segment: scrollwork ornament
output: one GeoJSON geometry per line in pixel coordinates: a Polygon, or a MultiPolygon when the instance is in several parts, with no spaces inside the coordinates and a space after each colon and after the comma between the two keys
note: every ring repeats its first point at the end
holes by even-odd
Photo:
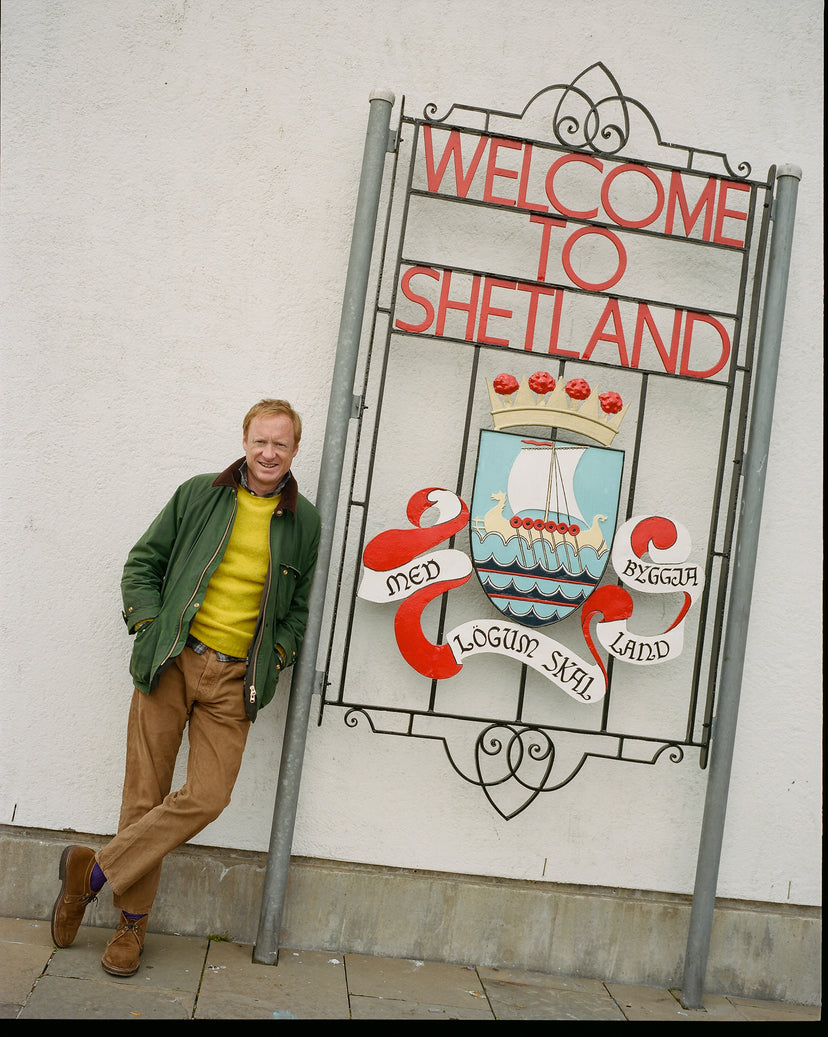
{"type": "Polygon", "coordinates": [[[343,721],[347,727],[354,728],[358,727],[362,721],[366,721],[372,733],[377,733],[377,730],[370,715],[366,710],[359,708],[351,708],[344,714],[343,721]]]}
{"type": "Polygon", "coordinates": [[[455,112],[477,113],[484,116],[485,125],[484,132],[489,132],[490,117],[521,120],[544,95],[560,94],[551,119],[551,136],[562,146],[587,150],[603,156],[616,156],[629,145],[632,129],[631,112],[638,112],[651,127],[657,147],[682,151],[686,156],[686,168],[693,169],[696,156],[705,156],[718,160],[728,175],[736,179],[745,179],[751,175],[751,164],[741,161],[734,169],[725,153],[665,142],[653,117],[647,108],[635,99],[623,93],[615,77],[602,62],[596,62],[585,69],[568,84],[553,84],[538,91],[519,113],[490,110],[476,106],[454,104],[440,117],[436,103],[428,102],[423,111],[423,120],[435,125],[448,123],[455,112]]]}

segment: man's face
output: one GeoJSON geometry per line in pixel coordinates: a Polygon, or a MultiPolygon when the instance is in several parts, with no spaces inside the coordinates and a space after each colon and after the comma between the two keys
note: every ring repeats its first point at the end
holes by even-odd
{"type": "Polygon", "coordinates": [[[294,435],[293,424],[287,414],[253,417],[243,441],[247,464],[248,485],[258,496],[274,491],[290,467],[292,462],[298,451],[294,435]]]}

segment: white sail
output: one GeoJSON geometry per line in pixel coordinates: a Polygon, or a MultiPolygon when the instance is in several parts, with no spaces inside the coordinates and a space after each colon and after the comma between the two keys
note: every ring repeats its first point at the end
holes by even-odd
{"type": "Polygon", "coordinates": [[[575,499],[574,486],[575,469],[586,448],[563,446],[550,443],[541,445],[525,444],[513,463],[509,476],[507,490],[509,504],[514,515],[532,511],[560,514],[587,526],[587,521],[580,512],[575,499]]]}

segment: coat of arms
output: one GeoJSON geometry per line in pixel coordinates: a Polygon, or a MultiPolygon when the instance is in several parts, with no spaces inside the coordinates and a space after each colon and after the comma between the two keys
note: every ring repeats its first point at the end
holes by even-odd
{"type": "Polygon", "coordinates": [[[495,431],[481,430],[470,527],[471,551],[475,570],[488,599],[508,618],[528,626],[543,626],[567,617],[587,600],[605,571],[616,526],[624,453],[609,448],[626,409],[617,393],[594,393],[583,379],[571,379],[564,387],[545,372],[538,372],[520,385],[513,376],[502,374],[488,385],[495,431]],[[501,430],[530,426],[570,429],[605,445],[581,446],[501,430]]]}
{"type": "Polygon", "coordinates": [[[544,371],[520,382],[504,373],[488,384],[494,430],[482,430],[471,509],[453,492],[431,486],[412,495],[406,510],[412,527],[387,529],[373,538],[362,553],[365,568],[359,596],[369,601],[399,603],[395,623],[396,642],[407,661],[422,675],[441,680],[456,675],[469,658],[492,651],[531,667],[571,697],[585,703],[595,703],[607,692],[608,674],[593,638],[591,623],[597,616],[595,635],[609,657],[643,666],[673,659],[682,651],[684,620],[704,583],[699,566],[685,563],[691,545],[686,529],[662,515],[636,515],[617,528],[624,453],[610,447],[627,409],[617,392],[593,392],[584,379],[575,378],[562,385],[544,371]],[[421,626],[422,613],[432,600],[469,581],[473,570],[502,619],[476,618],[449,630],[441,644],[432,643],[421,626]],[[634,603],[626,587],[649,594],[678,594],[681,605],[675,621],[659,635],[638,635],[628,628],[634,603]],[[580,609],[580,626],[588,652],[586,658],[538,629],[563,619],[580,609]],[[442,543],[452,539],[468,525],[472,559],[456,548],[435,550],[442,543]],[[543,429],[571,431],[597,445],[578,445],[540,436],[543,429]],[[624,587],[601,581],[610,560],[624,587]],[[503,431],[531,428],[534,432],[503,431]]]}

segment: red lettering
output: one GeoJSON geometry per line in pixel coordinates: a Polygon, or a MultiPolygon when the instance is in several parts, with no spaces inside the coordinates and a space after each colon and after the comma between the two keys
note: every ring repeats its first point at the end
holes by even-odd
{"type": "Polygon", "coordinates": [[[672,171],[668,193],[666,214],[665,233],[672,234],[676,202],[678,202],[682,215],[685,236],[689,238],[693,227],[698,219],[700,212],[704,210],[704,226],[702,234],[702,240],[709,241],[711,232],[715,191],[715,178],[709,178],[694,209],[690,213],[687,204],[682,177],[678,171],[672,171]]]}
{"type": "Polygon", "coordinates": [[[747,221],[747,213],[726,208],[728,191],[732,190],[744,192],[750,192],[749,184],[721,181],[719,191],[715,228],[713,240],[717,243],[739,247],[744,247],[744,237],[740,240],[723,236],[723,224],[726,217],[743,221],[747,221]]]}
{"type": "Polygon", "coordinates": [[[539,259],[537,279],[541,281],[545,281],[546,277],[549,247],[552,226],[566,227],[566,221],[560,220],[550,217],[543,217],[531,215],[530,222],[542,224],[543,228],[539,259]]]}
{"type": "Polygon", "coordinates": [[[483,154],[488,143],[488,138],[480,137],[472,160],[468,170],[463,172],[461,134],[456,130],[451,131],[438,166],[435,170],[431,126],[426,123],[423,127],[428,191],[436,193],[439,189],[450,159],[454,160],[455,191],[458,197],[466,198],[483,154]]]}
{"type": "Polygon", "coordinates": [[[639,303],[637,312],[632,357],[632,367],[638,369],[640,365],[640,357],[645,325],[649,332],[660,356],[666,372],[675,374],[679,343],[682,314],[681,310],[674,310],[673,325],[671,343],[669,352],[666,351],[661,335],[647,304],[639,303]]]}
{"type": "Polygon", "coordinates": [[[526,201],[526,193],[532,158],[532,144],[526,143],[524,147],[523,159],[521,168],[517,203],[518,207],[543,211],[548,211],[548,206],[542,203],[534,203],[526,201]]]}
{"type": "Polygon", "coordinates": [[[687,315],[681,361],[680,374],[700,378],[707,378],[720,371],[729,358],[731,345],[729,336],[724,326],[714,317],[708,314],[693,312],[688,312],[687,315]],[[717,361],[713,366],[706,370],[697,370],[691,369],[689,364],[694,326],[698,322],[704,323],[713,327],[721,338],[721,352],[717,361]]]}
{"type": "MultiPolygon", "coordinates": [[[[592,221],[605,214],[607,220],[620,227],[641,230],[664,218],[664,234],[681,236],[737,248],[744,248],[750,200],[741,208],[736,206],[734,193],[752,194],[750,184],[691,174],[690,179],[702,185],[695,201],[697,188],[690,187],[691,196],[688,200],[688,185],[681,170],[674,170],[661,172],[640,163],[628,162],[612,166],[605,172],[605,162],[594,156],[578,153],[561,154],[549,165],[544,178],[545,195],[549,203],[530,200],[528,194],[533,162],[538,153],[530,142],[468,133],[455,129],[448,132],[441,145],[435,141],[435,128],[426,123],[423,127],[425,172],[428,191],[436,194],[442,191],[460,199],[469,198],[487,148],[488,153],[485,171],[474,196],[488,203],[543,213],[553,211],[569,219],[592,221]],[[642,202],[648,210],[642,215],[625,211],[618,194],[612,198],[614,185],[626,177],[647,180],[655,193],[651,204],[642,202]],[[600,178],[593,184],[592,198],[600,199],[601,207],[579,200],[588,186],[588,176],[579,176],[582,165],[597,172],[600,178]],[[575,171],[577,163],[577,199],[568,204],[560,195],[567,192],[565,170],[575,171]],[[506,151],[521,152],[520,164],[515,158],[513,169],[501,164],[506,151]],[[743,226],[741,234],[734,234],[727,221],[739,221],[743,226]],[[510,192],[499,184],[500,180],[515,182],[510,192]]],[[[550,242],[547,235],[544,239],[544,251],[550,242]]]]}
{"type": "MultiPolygon", "coordinates": [[[[620,299],[607,298],[585,348],[561,348],[559,340],[566,289],[541,283],[523,282],[415,265],[403,271],[400,280],[401,295],[422,310],[422,320],[395,319],[394,328],[416,334],[426,333],[504,348],[519,347],[531,352],[547,352],[549,356],[590,361],[599,344],[610,344],[617,353],[620,367],[656,370],[660,364],[666,374],[702,379],[713,377],[725,367],[732,355],[731,333],[723,322],[712,314],[636,303],[632,350],[628,350],[626,333],[632,325],[632,302],[623,311],[620,299]],[[524,292],[525,304],[507,307],[496,305],[495,291],[524,292]],[[512,337],[497,337],[490,327],[492,317],[508,321],[518,329],[512,337]],[[452,310],[465,314],[462,332],[447,328],[452,310]],[[415,278],[421,275],[429,279],[430,286],[423,289],[431,298],[415,289],[415,278]],[[455,293],[452,297],[452,274],[460,275],[455,280],[455,293]],[[535,340],[548,333],[548,344],[535,340]],[[644,350],[651,352],[642,364],[644,350]],[[624,314],[629,324],[625,330],[624,314]],[[672,322],[669,336],[665,333],[672,322]]],[[[601,362],[613,362],[613,358],[600,357],[601,362]]]]}
{"type": "Polygon", "coordinates": [[[554,306],[552,326],[550,337],[549,353],[553,352],[553,344],[556,346],[561,313],[562,292],[554,288],[518,282],[517,290],[528,292],[530,296],[524,343],[524,349],[529,351],[533,350],[538,301],[541,294],[554,296],[554,306]]]}
{"type": "Polygon", "coordinates": [[[627,163],[613,169],[607,176],[603,183],[601,191],[601,199],[605,211],[615,223],[621,226],[633,228],[641,228],[647,226],[656,220],[663,210],[665,197],[663,185],[656,175],[645,166],[627,163]],[[656,204],[653,210],[649,215],[638,220],[628,220],[617,214],[611,205],[609,199],[609,190],[615,179],[623,173],[631,173],[642,174],[654,185],[656,192],[656,204]]]}
{"type": "Polygon", "coordinates": [[[597,159],[591,156],[576,154],[567,154],[556,160],[550,167],[546,175],[545,184],[547,196],[555,209],[563,215],[578,219],[595,219],[599,213],[597,208],[585,211],[573,210],[564,205],[557,197],[554,185],[554,181],[558,171],[566,164],[570,162],[584,163],[596,169],[600,172],[603,171],[603,164],[597,159]]]}
{"type": "Polygon", "coordinates": [[[556,356],[577,358],[580,354],[577,350],[571,351],[558,348],[559,328],[560,328],[562,304],[564,294],[563,290],[558,290],[555,300],[553,316],[550,332],[548,350],[548,354],[556,356]]]}
{"type": "Polygon", "coordinates": [[[584,360],[589,359],[599,341],[615,342],[622,366],[629,366],[623,329],[618,300],[609,299],[602,315],[590,339],[583,356],[584,360]],[[604,328],[611,319],[616,330],[611,333],[605,333],[604,328]]]}
{"type": "Polygon", "coordinates": [[[474,326],[481,278],[476,274],[472,279],[471,296],[469,302],[448,299],[451,283],[451,270],[444,270],[439,302],[436,335],[444,336],[446,315],[449,309],[453,309],[467,312],[466,329],[464,339],[468,341],[474,341],[474,326]]]}
{"type": "Polygon", "coordinates": [[[491,138],[489,156],[485,181],[483,201],[506,205],[515,205],[515,200],[494,196],[492,192],[493,181],[495,177],[517,179],[519,174],[514,170],[500,168],[496,165],[498,148],[500,147],[521,150],[521,142],[491,138]]]}
{"type": "Polygon", "coordinates": [[[427,298],[417,295],[410,286],[411,279],[416,275],[423,274],[439,281],[441,274],[429,267],[415,266],[406,270],[401,279],[401,288],[404,296],[411,301],[421,306],[425,312],[425,318],[420,325],[408,324],[398,318],[394,325],[402,330],[417,333],[422,333],[430,327],[434,319],[434,307],[427,298]]]}
{"type": "Polygon", "coordinates": [[[493,287],[501,287],[514,291],[516,287],[516,282],[486,277],[484,281],[479,320],[477,341],[482,343],[509,347],[509,339],[489,338],[487,334],[487,322],[490,315],[512,318],[512,310],[495,309],[491,307],[491,292],[493,287]]]}
{"type": "Polygon", "coordinates": [[[587,226],[575,231],[565,242],[562,253],[562,263],[569,278],[579,287],[592,291],[604,291],[616,284],[625,273],[627,261],[626,250],[617,235],[605,228],[587,226]],[[588,282],[575,273],[570,260],[572,246],[581,238],[590,234],[596,234],[609,240],[616,248],[618,261],[615,273],[605,281],[598,283],[588,282]]]}

